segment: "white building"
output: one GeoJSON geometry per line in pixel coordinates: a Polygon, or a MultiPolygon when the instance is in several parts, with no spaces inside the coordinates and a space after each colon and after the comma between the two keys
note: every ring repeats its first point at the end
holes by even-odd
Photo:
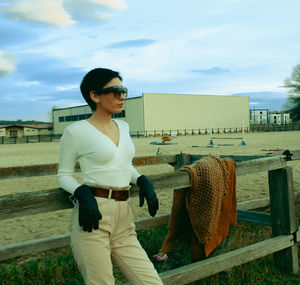
{"type": "MultiPolygon", "coordinates": [[[[244,128],[249,127],[249,98],[240,96],[199,95],[179,94],[162,94],[144,93],[139,97],[126,99],[124,103],[124,108],[121,114],[114,114],[114,116],[126,121],[129,124],[131,132],[138,132],[150,134],[156,132],[166,132],[189,129],[193,129],[197,130],[202,129],[218,128],[223,129],[236,128],[241,129],[244,121],[244,128]]],[[[53,110],[53,116],[54,134],[62,134],[65,127],[69,124],[75,121],[88,118],[92,112],[87,104],[82,106],[53,110]]]]}
{"type": "Polygon", "coordinates": [[[278,112],[270,112],[269,115],[269,122],[270,124],[281,125],[281,114],[278,112]]]}
{"type": "Polygon", "coordinates": [[[269,122],[269,110],[267,109],[251,109],[250,112],[250,124],[268,124],[269,122]]]}
{"type": "Polygon", "coordinates": [[[286,112],[281,112],[281,123],[285,125],[290,123],[290,114],[286,112]]]}
{"type": "Polygon", "coordinates": [[[280,112],[276,111],[270,111],[267,109],[251,109],[250,112],[250,124],[271,124],[282,125],[289,124],[290,122],[290,115],[288,112],[284,111],[280,112]]]}

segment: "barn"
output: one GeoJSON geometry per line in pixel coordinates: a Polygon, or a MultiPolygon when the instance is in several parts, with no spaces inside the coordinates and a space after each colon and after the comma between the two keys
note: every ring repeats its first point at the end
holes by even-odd
{"type": "MultiPolygon", "coordinates": [[[[126,121],[129,124],[131,133],[145,133],[149,134],[158,131],[170,131],[197,129],[222,129],[237,128],[241,129],[243,123],[245,128],[249,127],[249,97],[234,96],[212,95],[178,94],[143,93],[142,96],[126,99],[122,113],[118,114],[113,114],[113,118],[118,118],[126,121]]],[[[54,134],[62,134],[65,127],[71,123],[78,120],[87,119],[92,113],[88,105],[84,105],[74,107],[58,109],[53,109],[53,118],[54,134]]]]}

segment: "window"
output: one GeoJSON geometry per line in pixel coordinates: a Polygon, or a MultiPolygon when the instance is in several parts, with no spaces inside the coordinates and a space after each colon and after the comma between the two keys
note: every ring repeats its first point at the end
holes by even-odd
{"type": "Polygon", "coordinates": [[[80,120],[87,119],[93,114],[91,113],[87,114],[81,114],[77,115],[63,116],[59,117],[59,122],[67,122],[76,121],[80,120]]]}
{"type": "Polygon", "coordinates": [[[18,135],[18,131],[16,130],[10,130],[10,137],[17,137],[18,135]]]}

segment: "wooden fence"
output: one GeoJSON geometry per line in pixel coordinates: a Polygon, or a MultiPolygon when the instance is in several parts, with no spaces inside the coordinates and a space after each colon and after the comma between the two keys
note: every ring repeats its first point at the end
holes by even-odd
{"type": "Polygon", "coordinates": [[[299,122],[297,123],[292,123],[284,125],[272,124],[251,124],[250,127],[250,132],[272,132],[291,131],[295,131],[300,130],[300,124],[299,122]]]}
{"type": "MultiPolygon", "coordinates": [[[[129,132],[132,137],[150,137],[173,136],[201,135],[210,134],[208,135],[217,134],[228,134],[243,133],[242,125],[238,127],[224,128],[210,128],[182,129],[170,129],[152,130],[129,132]]],[[[61,134],[46,134],[44,135],[36,135],[16,137],[0,137],[0,144],[9,144],[26,143],[49,142],[57,142],[60,140],[61,134]]],[[[250,127],[245,127],[244,130],[245,133],[256,132],[268,132],[291,131],[295,131],[300,130],[300,123],[294,123],[286,125],[264,124],[251,124],[250,127]]]]}
{"type": "MultiPolygon", "coordinates": [[[[237,165],[236,170],[237,176],[265,171],[268,171],[270,198],[252,200],[238,203],[238,221],[250,222],[272,227],[273,237],[269,239],[223,254],[168,271],[159,274],[165,284],[186,284],[248,262],[261,257],[274,253],[275,264],[280,268],[293,273],[298,273],[298,257],[297,252],[300,239],[300,232],[297,228],[295,213],[295,198],[300,200],[300,192],[293,192],[292,168],[287,165],[289,161],[300,159],[300,150],[286,150],[280,155],[271,157],[253,156],[226,156],[235,160],[237,165]],[[252,209],[269,206],[272,213],[264,213],[252,211],[252,209]]],[[[68,193],[59,189],[54,189],[0,196],[0,219],[8,219],[16,217],[64,209],[74,207],[68,197],[68,193]]],[[[70,234],[64,234],[6,246],[0,248],[0,261],[32,253],[70,245],[70,234]]],[[[205,155],[191,155],[182,153],[177,155],[135,157],[132,163],[136,166],[159,164],[170,164],[177,170],[183,165],[189,165],[205,155]]],[[[172,173],[154,175],[150,177],[157,192],[190,187],[190,178],[188,173],[184,171],[176,171],[172,173]]],[[[56,174],[58,164],[49,164],[47,165],[39,165],[19,167],[0,168],[0,179],[56,174]]],[[[147,218],[136,219],[137,230],[150,228],[159,225],[168,223],[170,213],[147,218]]],[[[132,195],[136,195],[139,187],[133,186],[131,190],[132,195]]],[[[76,170],[80,171],[77,165],[76,170]]]]}
{"type": "Polygon", "coordinates": [[[12,137],[3,137],[5,136],[0,137],[0,144],[9,144],[26,143],[30,143],[49,142],[56,142],[60,140],[61,135],[50,134],[47,134],[43,135],[36,135],[24,136],[16,137],[18,136],[12,137]]]}

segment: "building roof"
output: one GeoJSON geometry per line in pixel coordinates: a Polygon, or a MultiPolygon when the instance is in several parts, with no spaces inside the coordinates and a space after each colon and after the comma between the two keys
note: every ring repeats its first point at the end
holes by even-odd
{"type": "Polygon", "coordinates": [[[88,106],[88,104],[84,104],[84,105],[71,106],[71,107],[57,108],[53,109],[53,112],[62,110],[66,109],[70,109],[75,108],[84,107],[88,106]]]}
{"type": "Polygon", "coordinates": [[[0,128],[17,127],[21,127],[21,128],[25,127],[39,129],[47,129],[51,128],[51,129],[53,128],[53,124],[39,124],[33,123],[35,124],[16,124],[4,125],[0,125],[0,128]]]}

